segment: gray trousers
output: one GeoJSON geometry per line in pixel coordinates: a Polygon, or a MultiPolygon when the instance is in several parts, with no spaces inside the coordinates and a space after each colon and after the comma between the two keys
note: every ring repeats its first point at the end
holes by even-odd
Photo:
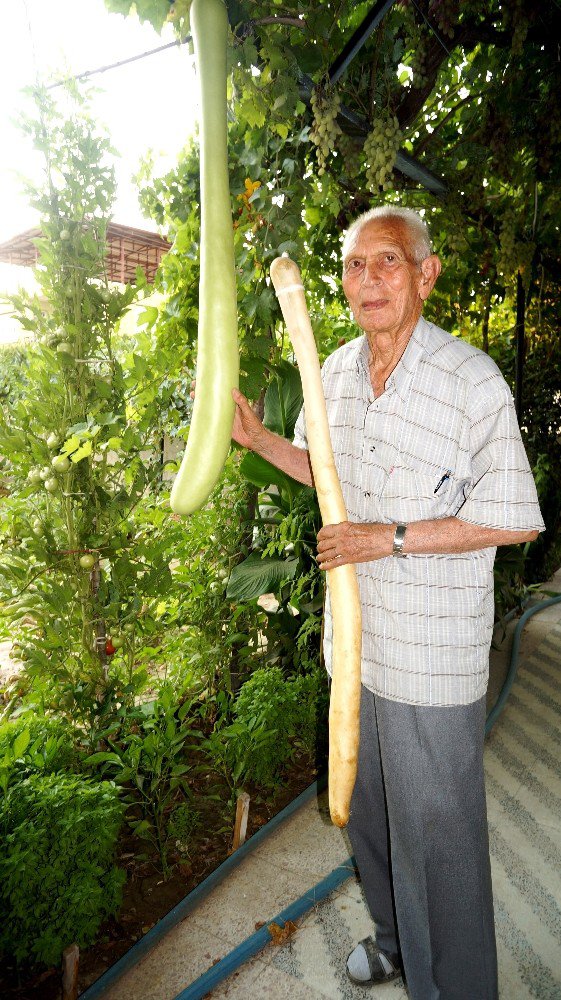
{"type": "Polygon", "coordinates": [[[469,705],[454,707],[420,707],[382,699],[363,688],[361,707],[361,737],[357,781],[353,795],[348,830],[368,905],[376,927],[376,942],[381,949],[401,954],[411,1000],[496,1000],[498,995],[496,954],[483,765],[485,699],[469,705]]]}

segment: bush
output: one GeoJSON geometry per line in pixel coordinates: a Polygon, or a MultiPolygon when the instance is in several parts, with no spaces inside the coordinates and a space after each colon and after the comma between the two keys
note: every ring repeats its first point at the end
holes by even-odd
{"type": "Polygon", "coordinates": [[[79,770],[81,756],[74,742],[74,733],[70,726],[62,719],[25,715],[13,720],[8,721],[0,725],[0,785],[5,792],[9,784],[35,773],[53,773],[79,770]]]}
{"type": "Polygon", "coordinates": [[[285,680],[280,667],[258,668],[241,688],[234,706],[234,722],[215,731],[206,743],[206,750],[228,778],[233,788],[239,788],[250,781],[266,791],[273,790],[281,783],[283,773],[300,749],[313,756],[316,745],[318,729],[325,714],[326,698],[319,671],[285,680]]]}
{"type": "Polygon", "coordinates": [[[114,865],[113,858],[123,812],[116,787],[110,782],[93,783],[75,775],[52,774],[35,774],[15,785],[0,802],[0,955],[13,957],[18,963],[53,965],[60,963],[63,950],[74,941],[82,948],[94,941],[102,920],[116,912],[119,906],[125,874],[114,865]]]}

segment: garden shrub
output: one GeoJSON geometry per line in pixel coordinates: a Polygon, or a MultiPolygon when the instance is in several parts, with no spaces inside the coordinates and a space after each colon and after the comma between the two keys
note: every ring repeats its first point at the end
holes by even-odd
{"type": "Polygon", "coordinates": [[[229,774],[232,786],[237,789],[250,781],[265,791],[277,789],[283,775],[299,748],[313,756],[316,743],[318,726],[325,704],[319,671],[286,680],[279,666],[258,668],[241,688],[234,705],[234,722],[213,733],[206,746],[211,755],[229,774]]]}
{"type": "Polygon", "coordinates": [[[35,774],[12,787],[0,802],[0,955],[10,956],[19,963],[50,966],[60,962],[63,950],[75,941],[81,948],[94,941],[101,922],[118,910],[126,874],[114,865],[115,846],[124,811],[116,787],[110,782],[93,783],[75,775],[59,774],[35,774]]]}
{"type": "Polygon", "coordinates": [[[0,773],[6,773],[10,784],[34,772],[53,773],[79,770],[81,755],[75,744],[73,730],[64,720],[53,717],[37,716],[27,714],[0,724],[0,773]]]}

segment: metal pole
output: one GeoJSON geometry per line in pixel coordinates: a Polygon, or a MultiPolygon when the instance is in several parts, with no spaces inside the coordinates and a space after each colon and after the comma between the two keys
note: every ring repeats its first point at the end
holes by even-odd
{"type": "Polygon", "coordinates": [[[388,10],[392,7],[395,0],[378,0],[363,20],[332,64],[328,72],[329,79],[331,84],[336,83],[358,52],[381,21],[388,10]]]}

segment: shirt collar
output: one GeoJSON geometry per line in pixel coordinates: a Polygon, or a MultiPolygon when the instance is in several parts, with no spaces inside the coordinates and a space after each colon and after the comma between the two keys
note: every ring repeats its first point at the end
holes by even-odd
{"type": "MultiPolygon", "coordinates": [[[[398,363],[386,382],[385,392],[388,394],[396,391],[402,400],[407,397],[416,369],[422,357],[427,351],[430,332],[430,326],[421,315],[414,329],[406,348],[398,363]]],[[[369,369],[370,351],[366,334],[357,339],[356,364],[359,376],[365,377],[371,392],[369,369]]]]}

